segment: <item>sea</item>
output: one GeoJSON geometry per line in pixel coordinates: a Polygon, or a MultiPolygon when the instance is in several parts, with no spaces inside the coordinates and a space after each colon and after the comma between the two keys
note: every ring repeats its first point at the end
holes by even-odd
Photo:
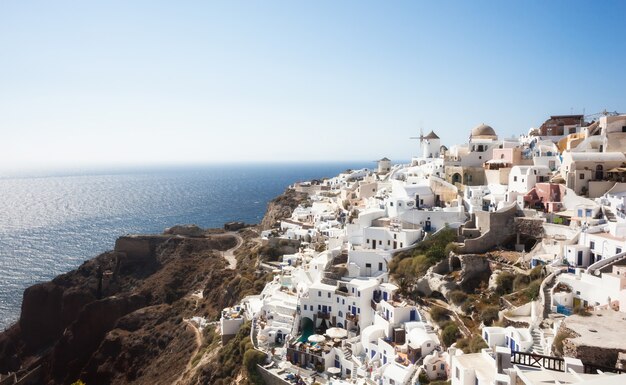
{"type": "Polygon", "coordinates": [[[57,275],[75,269],[86,260],[113,248],[116,237],[133,233],[161,233],[165,228],[178,224],[194,224],[206,228],[222,227],[228,221],[260,222],[270,200],[280,194],[293,182],[334,176],[347,169],[371,168],[374,164],[365,162],[343,163],[328,162],[299,164],[222,164],[200,166],[121,169],[86,172],[62,171],[37,176],[19,175],[0,177],[0,330],[4,330],[19,318],[24,289],[36,283],[48,281],[57,275]]]}

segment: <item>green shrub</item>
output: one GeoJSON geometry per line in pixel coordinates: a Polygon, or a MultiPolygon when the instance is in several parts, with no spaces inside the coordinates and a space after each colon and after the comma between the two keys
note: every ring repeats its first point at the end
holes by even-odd
{"type": "Polygon", "coordinates": [[[513,289],[513,282],[515,277],[512,273],[508,272],[502,272],[497,276],[496,281],[496,292],[501,295],[511,293],[513,289]]]}
{"type": "Polygon", "coordinates": [[[424,371],[421,371],[418,377],[419,383],[421,385],[425,385],[430,383],[430,380],[424,371]]]}
{"type": "Polygon", "coordinates": [[[491,326],[493,322],[498,320],[499,318],[499,308],[494,306],[491,306],[484,308],[480,316],[481,321],[487,326],[491,326]]]}
{"type": "Polygon", "coordinates": [[[484,348],[488,347],[486,343],[480,335],[475,335],[470,338],[464,338],[457,341],[456,346],[457,348],[462,350],[466,354],[474,353],[478,353],[484,348]]]}
{"type": "Polygon", "coordinates": [[[527,276],[524,274],[518,274],[515,278],[513,282],[513,287],[515,291],[521,290],[524,287],[529,284],[530,280],[529,276],[527,276]]]}
{"type": "Polygon", "coordinates": [[[445,326],[445,327],[442,332],[442,340],[446,346],[451,346],[460,337],[460,333],[457,325],[451,322],[445,326]]]}
{"type": "Polygon", "coordinates": [[[533,301],[539,297],[540,287],[541,283],[540,280],[535,280],[530,283],[526,289],[525,288],[524,294],[529,301],[533,301]]]}
{"type": "Polygon", "coordinates": [[[257,364],[263,364],[267,358],[265,354],[257,350],[253,349],[249,349],[244,353],[243,360],[243,364],[246,369],[247,375],[248,373],[248,378],[252,384],[259,385],[265,384],[261,376],[257,370],[257,364]]]}
{"type": "Polygon", "coordinates": [[[457,306],[462,304],[466,302],[468,296],[465,292],[458,290],[454,290],[456,291],[452,291],[449,295],[450,300],[457,306]]]}
{"type": "Polygon", "coordinates": [[[544,266],[542,265],[538,265],[530,271],[529,276],[530,280],[536,280],[542,278],[543,278],[543,274],[544,266]]]}
{"type": "Polygon", "coordinates": [[[455,253],[456,255],[457,251],[458,253],[459,245],[453,242],[446,244],[444,251],[446,256],[449,256],[451,252],[455,253]]]}
{"type": "Polygon", "coordinates": [[[480,352],[483,348],[487,348],[488,346],[484,339],[479,335],[474,335],[471,339],[469,343],[469,349],[471,353],[476,353],[480,352]]]}
{"type": "Polygon", "coordinates": [[[439,324],[443,322],[444,321],[448,320],[449,316],[449,312],[447,309],[436,306],[433,306],[430,312],[431,317],[435,322],[439,324]]]}

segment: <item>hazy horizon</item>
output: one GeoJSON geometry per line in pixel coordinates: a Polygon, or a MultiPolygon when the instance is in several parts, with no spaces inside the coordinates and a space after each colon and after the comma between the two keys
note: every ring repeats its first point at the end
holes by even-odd
{"type": "Polygon", "coordinates": [[[0,152],[0,170],[15,172],[21,170],[247,162],[303,162],[373,160],[385,156],[398,161],[418,154],[418,142],[408,138],[434,130],[446,146],[465,142],[472,127],[484,122],[493,126],[500,137],[518,135],[540,125],[550,115],[612,111],[626,112],[624,61],[626,54],[626,2],[555,1],[551,2],[377,2],[369,1],[323,2],[251,1],[163,3],[150,1],[90,3],[32,1],[0,3],[0,132],[4,143],[0,152]]]}

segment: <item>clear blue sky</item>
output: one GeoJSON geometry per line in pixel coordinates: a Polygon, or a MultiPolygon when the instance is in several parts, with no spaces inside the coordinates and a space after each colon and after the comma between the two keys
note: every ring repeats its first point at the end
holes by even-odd
{"type": "Polygon", "coordinates": [[[433,128],[447,145],[465,141],[472,127],[482,122],[492,125],[501,136],[518,134],[540,124],[549,114],[594,113],[605,109],[626,112],[626,2],[592,1],[458,1],[395,2],[379,1],[228,1],[218,2],[86,1],[4,1],[0,3],[0,168],[35,167],[66,165],[315,160],[366,160],[379,158],[406,159],[417,152],[417,143],[407,138],[433,128]]]}

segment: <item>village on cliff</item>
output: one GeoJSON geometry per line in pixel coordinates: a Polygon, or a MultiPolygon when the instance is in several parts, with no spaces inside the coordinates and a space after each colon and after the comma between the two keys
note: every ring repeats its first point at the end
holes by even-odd
{"type": "Polygon", "coordinates": [[[275,274],[259,295],[245,297],[239,305],[223,310],[220,325],[223,342],[234,336],[245,322],[251,322],[251,337],[256,349],[266,354],[262,377],[273,383],[366,384],[398,385],[436,383],[457,385],[552,384],[626,384],[626,336],[626,154],[626,115],[605,112],[594,116],[572,115],[552,116],[539,127],[519,137],[502,139],[491,126],[482,123],[471,130],[467,144],[445,147],[435,131],[416,137],[420,152],[409,164],[395,164],[383,157],[374,169],[349,170],[332,178],[293,184],[289,190],[306,198],[288,217],[262,233],[262,243],[279,251],[275,262],[265,262],[261,267],[275,274]]]}

